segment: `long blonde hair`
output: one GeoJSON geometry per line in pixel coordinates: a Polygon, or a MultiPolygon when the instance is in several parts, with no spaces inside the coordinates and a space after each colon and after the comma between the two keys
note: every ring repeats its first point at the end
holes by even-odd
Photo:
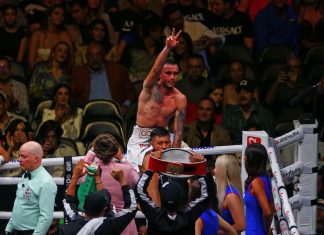
{"type": "Polygon", "coordinates": [[[217,175],[215,180],[217,187],[217,196],[219,203],[219,208],[220,212],[222,211],[225,194],[226,188],[229,185],[233,185],[240,193],[242,195],[241,173],[241,169],[237,158],[235,155],[227,154],[226,155],[222,155],[218,156],[215,163],[215,167],[217,170],[217,175]]]}

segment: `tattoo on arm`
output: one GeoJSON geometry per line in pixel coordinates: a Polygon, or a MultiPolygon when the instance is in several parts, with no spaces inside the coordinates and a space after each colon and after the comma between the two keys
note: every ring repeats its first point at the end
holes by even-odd
{"type": "Polygon", "coordinates": [[[185,115],[185,108],[184,108],[180,110],[176,120],[175,134],[173,145],[173,147],[180,147],[181,145],[183,135],[183,131],[185,115]]]}
{"type": "Polygon", "coordinates": [[[159,91],[157,83],[154,87],[153,93],[154,99],[158,102],[162,102],[162,97],[159,91]]]}

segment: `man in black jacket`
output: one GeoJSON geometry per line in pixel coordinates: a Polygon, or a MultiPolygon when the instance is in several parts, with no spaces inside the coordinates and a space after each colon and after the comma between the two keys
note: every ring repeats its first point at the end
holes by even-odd
{"type": "MultiPolygon", "coordinates": [[[[182,201],[185,197],[183,188],[178,181],[170,181],[163,184],[160,190],[161,200],[161,207],[157,207],[156,205],[147,194],[147,188],[152,178],[154,172],[147,170],[142,176],[139,181],[135,191],[137,199],[142,211],[148,220],[147,234],[154,235],[160,235],[164,234],[173,235],[187,235],[194,234],[195,230],[195,222],[201,214],[207,207],[209,199],[207,191],[207,186],[204,177],[198,178],[201,188],[200,197],[193,201],[183,208],[182,205],[182,201]]],[[[202,156],[197,156],[194,161],[201,161],[202,156]]]]}

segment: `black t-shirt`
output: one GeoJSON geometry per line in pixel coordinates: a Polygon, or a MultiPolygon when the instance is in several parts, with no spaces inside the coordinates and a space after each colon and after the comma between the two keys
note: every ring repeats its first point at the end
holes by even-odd
{"type": "Polygon", "coordinates": [[[15,32],[13,33],[7,32],[4,28],[0,28],[0,36],[1,40],[0,47],[0,55],[5,56],[9,56],[13,59],[16,60],[19,50],[21,40],[25,37],[27,36],[27,32],[24,29],[20,28],[15,32]]]}
{"type": "Polygon", "coordinates": [[[111,21],[113,25],[115,31],[116,31],[121,33],[121,35],[131,33],[135,33],[137,34],[140,29],[140,26],[147,20],[152,18],[150,17],[154,17],[158,18],[158,16],[154,13],[148,10],[141,10],[143,11],[137,13],[133,11],[129,8],[126,9],[116,14],[112,14],[111,17],[111,21]]]}
{"type": "Polygon", "coordinates": [[[253,38],[254,36],[254,31],[252,23],[247,14],[245,14],[241,12],[235,10],[233,16],[228,19],[224,19],[218,16],[214,15],[213,20],[209,20],[208,23],[208,27],[212,30],[217,34],[225,35],[226,40],[225,44],[243,44],[243,39],[246,38],[253,38]]]}
{"type": "Polygon", "coordinates": [[[208,10],[203,8],[199,8],[192,6],[182,6],[181,9],[181,11],[183,15],[185,20],[192,22],[199,22],[207,26],[208,24],[207,22],[210,20],[213,14],[212,12],[208,10]]]}

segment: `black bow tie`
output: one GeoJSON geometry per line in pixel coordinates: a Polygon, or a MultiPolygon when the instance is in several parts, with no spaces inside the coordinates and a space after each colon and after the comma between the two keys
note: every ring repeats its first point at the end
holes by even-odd
{"type": "Polygon", "coordinates": [[[31,173],[29,172],[25,172],[24,174],[24,178],[28,178],[30,181],[31,177],[31,173]]]}

